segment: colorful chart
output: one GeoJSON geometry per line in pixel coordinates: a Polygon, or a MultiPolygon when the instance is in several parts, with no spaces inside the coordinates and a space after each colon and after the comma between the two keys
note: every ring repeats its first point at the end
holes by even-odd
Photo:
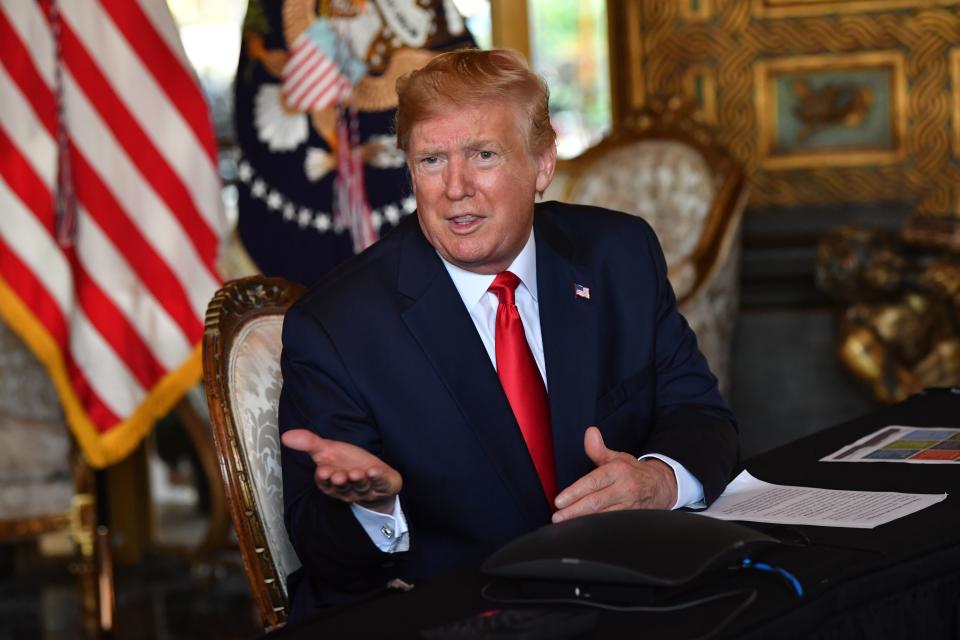
{"type": "Polygon", "coordinates": [[[870,462],[950,463],[960,463],[960,429],[936,428],[921,428],[905,426],[891,426],[877,431],[851,444],[824,458],[825,461],[870,462]]]}

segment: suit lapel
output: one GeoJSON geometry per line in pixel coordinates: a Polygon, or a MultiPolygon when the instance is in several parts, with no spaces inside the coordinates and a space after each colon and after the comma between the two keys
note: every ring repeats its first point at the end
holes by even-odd
{"type": "Polygon", "coordinates": [[[583,450],[583,434],[594,418],[597,383],[598,344],[597,333],[599,303],[596,298],[604,292],[598,290],[592,271],[578,264],[574,242],[543,215],[539,208],[535,221],[539,306],[549,395],[559,490],[568,486],[592,467],[583,450]],[[589,298],[575,295],[575,287],[579,284],[589,289],[589,298]]]}
{"type": "Polygon", "coordinates": [[[405,323],[433,365],[438,375],[457,404],[466,422],[475,434],[484,453],[533,526],[538,526],[549,519],[550,511],[518,426],[501,387],[499,379],[473,323],[453,283],[435,252],[416,225],[403,238],[400,260],[398,286],[400,293],[410,298],[411,304],[402,314],[405,323]]]}

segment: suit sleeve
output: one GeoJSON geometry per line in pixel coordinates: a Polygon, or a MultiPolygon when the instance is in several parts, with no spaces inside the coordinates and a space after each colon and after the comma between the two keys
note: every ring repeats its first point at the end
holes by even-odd
{"type": "MultiPolygon", "coordinates": [[[[314,479],[315,464],[307,454],[281,447],[285,517],[287,532],[302,564],[306,579],[321,581],[324,592],[332,590],[342,592],[344,599],[383,587],[392,578],[403,577],[404,553],[388,554],[378,550],[351,512],[349,505],[328,497],[317,489],[314,479]]],[[[294,306],[284,319],[281,365],[283,381],[279,407],[279,427],[281,434],[291,429],[306,428],[323,437],[349,442],[379,455],[380,443],[377,429],[336,349],[321,324],[300,306],[294,306]]]]}
{"type": "Polygon", "coordinates": [[[684,466],[703,485],[705,502],[709,505],[723,492],[738,462],[739,452],[735,418],[719,394],[717,382],[697,344],[696,336],[678,310],[673,290],[668,280],[665,258],[652,228],[645,224],[650,261],[654,270],[656,282],[655,308],[655,369],[656,401],[653,430],[645,445],[645,450],[669,456],[684,466]]]}

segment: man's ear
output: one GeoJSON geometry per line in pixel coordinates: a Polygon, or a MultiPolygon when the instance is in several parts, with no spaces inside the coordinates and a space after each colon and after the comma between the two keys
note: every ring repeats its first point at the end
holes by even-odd
{"type": "Polygon", "coordinates": [[[536,159],[537,165],[536,188],[536,192],[541,195],[546,191],[552,181],[556,167],[557,151],[555,144],[549,144],[545,150],[538,155],[536,159]]]}

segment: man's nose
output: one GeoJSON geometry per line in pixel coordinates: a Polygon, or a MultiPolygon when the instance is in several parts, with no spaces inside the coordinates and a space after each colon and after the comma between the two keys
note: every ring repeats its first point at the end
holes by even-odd
{"type": "Polygon", "coordinates": [[[466,163],[462,161],[453,161],[448,164],[446,171],[445,194],[449,200],[459,200],[473,195],[473,184],[472,173],[466,163]]]}

